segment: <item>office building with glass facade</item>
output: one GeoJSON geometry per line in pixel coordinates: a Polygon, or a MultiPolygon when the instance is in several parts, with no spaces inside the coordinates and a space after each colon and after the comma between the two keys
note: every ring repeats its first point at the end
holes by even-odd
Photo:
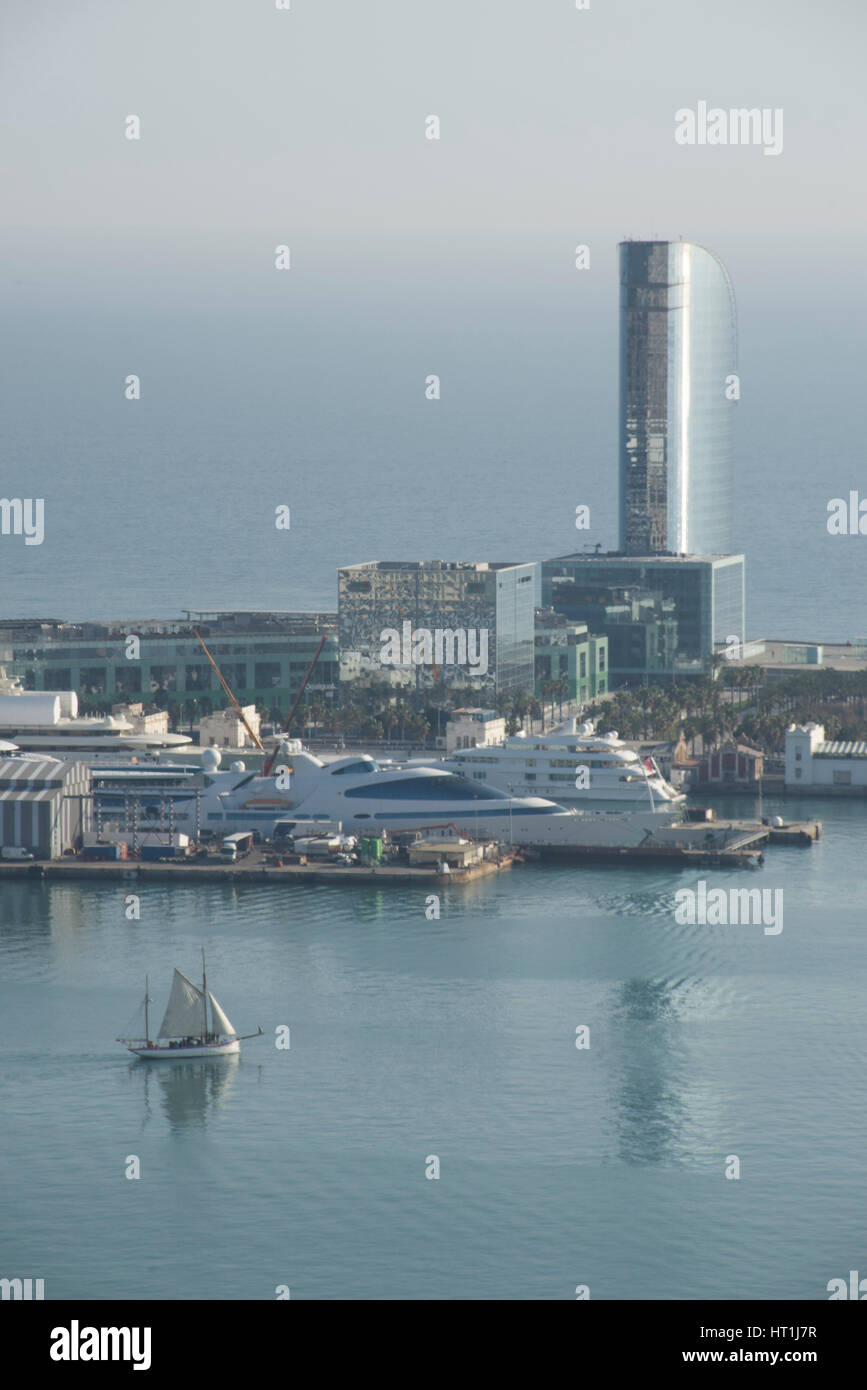
{"type": "MultiPolygon", "coordinates": [[[[640,589],[673,601],[674,607],[665,617],[676,621],[677,652],[670,674],[692,674],[711,669],[715,647],[734,637],[743,643],[745,631],[745,572],[743,555],[681,556],[660,555],[631,557],[619,554],[582,554],[557,557],[542,563],[542,603],[573,617],[586,610],[585,603],[600,588],[640,589]]],[[[612,657],[612,674],[616,671],[612,657]]]]}
{"type": "Polygon", "coordinates": [[[481,691],[534,691],[534,615],[537,566],[533,563],[453,562],[437,561],[377,561],[347,566],[338,571],[340,667],[341,681],[381,681],[422,691],[441,686],[456,687],[471,686],[481,691]]]}
{"type": "Polygon", "coordinates": [[[732,549],[732,445],[737,345],[735,300],[724,263],[712,251],[691,242],[629,241],[620,244],[620,417],[619,422],[620,550],[628,555],[727,555],[732,549]]]}

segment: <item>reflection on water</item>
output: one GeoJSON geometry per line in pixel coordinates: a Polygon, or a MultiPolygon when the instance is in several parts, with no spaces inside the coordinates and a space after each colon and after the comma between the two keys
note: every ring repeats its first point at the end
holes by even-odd
{"type": "Polygon", "coordinates": [[[617,1119],[618,1149],[622,1159],[631,1164],[656,1163],[683,1156],[688,1115],[681,1089],[674,1035],[679,1019],[675,998],[676,986],[670,981],[631,979],[623,982],[615,995],[615,1009],[622,1023],[621,1035],[626,1051],[621,1062],[617,1087],[617,1119]]]}
{"type": "Polygon", "coordinates": [[[131,1064],[130,1070],[136,1075],[142,1072],[146,1116],[151,1117],[156,1103],[164,1110],[171,1131],[206,1126],[210,1110],[223,1104],[236,1078],[240,1057],[236,1054],[204,1061],[180,1061],[162,1060],[153,1063],[139,1062],[131,1064]]]}

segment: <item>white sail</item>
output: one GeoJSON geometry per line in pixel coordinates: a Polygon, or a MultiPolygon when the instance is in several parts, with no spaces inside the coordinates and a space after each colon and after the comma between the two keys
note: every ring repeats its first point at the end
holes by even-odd
{"type": "Polygon", "coordinates": [[[235,1036],[235,1030],[213,994],[209,992],[209,996],[212,1017],[211,1030],[214,1034],[225,1036],[235,1036]]]}
{"type": "Polygon", "coordinates": [[[176,968],[174,972],[172,988],[165,1014],[158,1034],[159,1038],[177,1038],[202,1035],[205,1029],[204,1004],[204,997],[201,990],[176,968]]]}

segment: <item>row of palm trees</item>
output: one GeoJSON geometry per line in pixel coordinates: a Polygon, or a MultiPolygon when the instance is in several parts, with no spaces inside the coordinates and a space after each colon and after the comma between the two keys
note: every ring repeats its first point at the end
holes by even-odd
{"type": "Polygon", "coordinates": [[[717,681],[708,676],[682,683],[625,689],[590,707],[585,714],[596,721],[600,733],[615,729],[625,738],[675,740],[681,731],[693,750],[699,736],[704,748],[717,746],[724,738],[740,733],[772,755],[783,751],[786,730],[791,723],[813,720],[824,724],[829,738],[867,739],[867,672],[808,671],[777,681],[769,681],[763,667],[730,668],[723,663],[717,681]]]}
{"type": "MultiPolygon", "coordinates": [[[[788,724],[812,719],[823,723],[830,738],[867,739],[867,671],[850,672],[816,669],[771,682],[762,667],[733,667],[717,657],[716,676],[622,689],[586,708],[585,717],[594,719],[600,732],[616,729],[623,737],[633,739],[676,739],[681,731],[693,749],[700,736],[703,748],[715,746],[725,737],[740,732],[769,752],[781,751],[788,724]]],[[[361,688],[348,687],[340,704],[327,703],[319,692],[312,692],[298,710],[292,732],[319,730],[325,734],[374,741],[425,742],[441,731],[450,710],[480,703],[478,689],[445,687],[420,693],[398,690],[383,681],[361,688]]],[[[557,706],[561,717],[569,692],[565,678],[543,681],[539,696],[525,692],[483,697],[504,716],[509,734],[527,725],[529,720],[554,721],[557,706]]],[[[206,696],[173,702],[168,692],[157,692],[154,703],[168,710],[174,728],[212,712],[216,703],[206,696]]],[[[259,706],[260,714],[280,725],[286,717],[280,708],[259,706]]]]}

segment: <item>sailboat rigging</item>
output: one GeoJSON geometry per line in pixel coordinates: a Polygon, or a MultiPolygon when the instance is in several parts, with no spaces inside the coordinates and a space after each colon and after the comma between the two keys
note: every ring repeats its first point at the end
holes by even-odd
{"type": "Polygon", "coordinates": [[[263,1035],[261,1025],[256,1033],[245,1035],[238,1034],[214,995],[208,990],[204,948],[202,954],[202,980],[201,989],[176,967],[174,971],[170,996],[156,1039],[150,1038],[149,1003],[149,978],[146,976],[145,1006],[145,1038],[119,1038],[134,1055],[147,1060],[168,1059],[184,1059],[235,1055],[240,1052],[240,1041],[263,1035]],[[210,1003],[210,1026],[208,1013],[210,1003]]]}

